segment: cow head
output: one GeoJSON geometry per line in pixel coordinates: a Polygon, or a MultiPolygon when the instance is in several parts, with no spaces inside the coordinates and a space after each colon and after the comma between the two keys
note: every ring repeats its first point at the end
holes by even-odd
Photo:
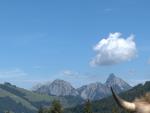
{"type": "MultiPolygon", "coordinates": [[[[132,102],[129,102],[121,98],[114,92],[112,88],[111,87],[112,94],[115,100],[120,107],[122,107],[122,108],[135,113],[150,113],[150,102],[148,102],[145,98],[145,101],[143,96],[141,99],[137,99],[132,102]]],[[[147,96],[147,98],[150,98],[150,96],[147,96]]]]}

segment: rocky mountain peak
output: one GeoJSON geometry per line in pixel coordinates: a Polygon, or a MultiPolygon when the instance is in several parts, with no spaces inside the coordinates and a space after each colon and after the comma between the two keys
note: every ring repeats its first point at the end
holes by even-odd
{"type": "Polygon", "coordinates": [[[111,73],[107,79],[107,80],[111,79],[115,79],[116,77],[114,73],[111,73]]]}
{"type": "Polygon", "coordinates": [[[66,85],[67,86],[68,85],[72,87],[70,83],[66,81],[59,79],[54,80],[51,84],[52,86],[52,84],[59,85],[66,85]]]}
{"type": "Polygon", "coordinates": [[[57,79],[55,80],[51,83],[47,85],[44,85],[39,88],[34,92],[36,92],[44,94],[52,95],[61,96],[66,96],[70,95],[73,96],[77,96],[78,94],[78,93],[74,87],[68,82],[63,80],[57,79]]]}
{"type": "Polygon", "coordinates": [[[131,86],[126,82],[120,78],[115,76],[112,72],[107,79],[105,83],[105,85],[109,87],[114,87],[112,88],[116,89],[117,92],[119,92],[127,90],[131,88],[131,86]]]}

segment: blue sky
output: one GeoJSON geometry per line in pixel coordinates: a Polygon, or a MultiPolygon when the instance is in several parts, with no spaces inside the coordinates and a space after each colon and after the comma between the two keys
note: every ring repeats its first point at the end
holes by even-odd
{"type": "MultiPolygon", "coordinates": [[[[146,80],[150,80],[150,45],[149,47],[150,41],[150,12],[150,0],[62,0],[43,0],[45,1],[37,0],[27,0],[23,1],[15,0],[6,0],[4,1],[0,1],[0,82],[8,81],[21,87],[30,88],[35,84],[41,82],[51,81],[57,78],[66,80],[72,83],[76,87],[89,83],[97,81],[104,83],[110,73],[114,73],[128,82],[133,85],[140,83],[146,80]],[[135,38],[132,40],[135,46],[132,51],[124,51],[134,53],[130,56],[127,56],[124,60],[122,57],[125,52],[119,53],[121,56],[114,57],[121,60],[116,63],[107,63],[107,65],[103,65],[98,61],[96,66],[91,66],[90,63],[97,55],[102,55],[101,49],[97,52],[92,49],[103,39],[109,39],[110,32],[111,34],[119,33],[123,35],[117,38],[126,41],[131,34],[135,38]]],[[[105,52],[114,55],[113,50],[110,52],[105,49],[105,52]]],[[[117,52],[121,50],[119,46],[116,52],[117,52]]],[[[107,58],[106,57],[105,62],[111,59],[107,58]]],[[[127,45],[127,50],[131,47],[127,45]]],[[[111,61],[115,61],[112,58],[111,61]]]]}

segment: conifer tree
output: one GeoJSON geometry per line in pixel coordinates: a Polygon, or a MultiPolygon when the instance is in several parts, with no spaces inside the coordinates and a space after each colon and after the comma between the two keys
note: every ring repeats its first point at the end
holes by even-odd
{"type": "Polygon", "coordinates": [[[92,113],[92,106],[90,100],[89,99],[85,102],[84,109],[84,113],[92,113]]]}
{"type": "Polygon", "coordinates": [[[38,113],[44,113],[44,110],[41,106],[38,111],[38,113]]]}
{"type": "Polygon", "coordinates": [[[55,99],[52,103],[52,105],[49,111],[49,113],[63,113],[63,108],[61,104],[60,105],[60,101],[56,100],[55,99]]]}

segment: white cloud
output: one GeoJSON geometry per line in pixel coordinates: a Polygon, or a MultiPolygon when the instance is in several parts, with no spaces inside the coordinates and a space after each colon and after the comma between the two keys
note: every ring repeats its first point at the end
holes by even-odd
{"type": "Polygon", "coordinates": [[[65,70],[61,72],[62,75],[73,76],[74,75],[78,75],[78,72],[76,72],[69,70],[65,70]]]}
{"type": "Polygon", "coordinates": [[[131,35],[125,39],[126,38],[121,37],[122,34],[118,32],[114,33],[110,33],[108,37],[103,39],[98,42],[98,44],[96,44],[94,48],[93,48],[96,53],[96,55],[92,60],[90,63],[92,66],[101,65],[110,65],[117,64],[122,62],[131,60],[132,59],[137,55],[137,51],[136,44],[134,40],[134,36],[132,35],[131,35]]]}
{"type": "Polygon", "coordinates": [[[72,72],[69,70],[64,70],[63,73],[65,75],[72,75],[72,72]]]}

